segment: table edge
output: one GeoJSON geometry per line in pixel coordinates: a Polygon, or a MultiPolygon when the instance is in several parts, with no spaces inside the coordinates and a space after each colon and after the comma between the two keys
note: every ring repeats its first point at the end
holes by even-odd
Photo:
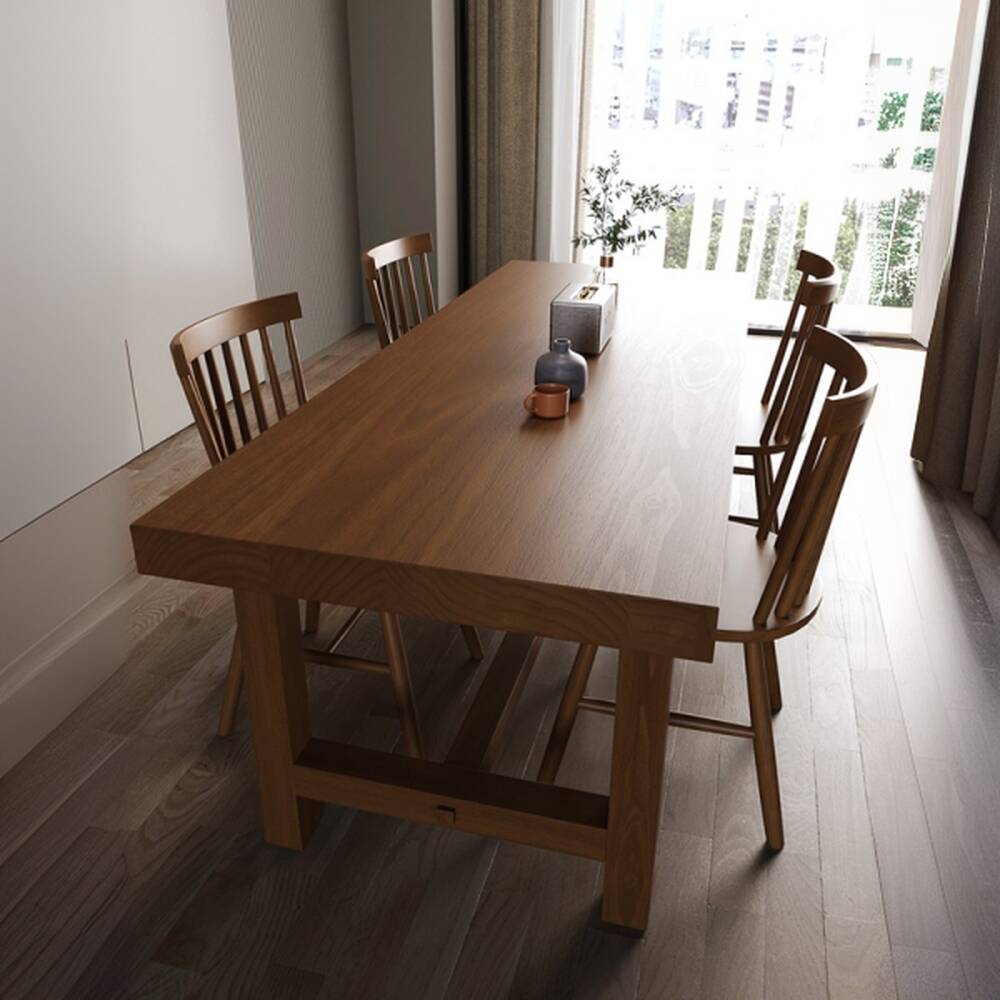
{"type": "Polygon", "coordinates": [[[408,614],[431,619],[628,649],[709,662],[713,659],[718,607],[439,568],[413,565],[200,535],[136,522],[130,526],[138,573],[228,588],[408,614]]]}

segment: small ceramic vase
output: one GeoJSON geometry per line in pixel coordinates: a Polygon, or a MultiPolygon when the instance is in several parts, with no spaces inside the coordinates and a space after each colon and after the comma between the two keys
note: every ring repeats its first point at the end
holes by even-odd
{"type": "Polygon", "coordinates": [[[536,362],[534,380],[536,384],[545,383],[558,383],[569,386],[571,400],[576,401],[586,389],[588,371],[585,357],[571,349],[571,341],[567,338],[556,338],[552,343],[552,350],[542,355],[536,362]]]}

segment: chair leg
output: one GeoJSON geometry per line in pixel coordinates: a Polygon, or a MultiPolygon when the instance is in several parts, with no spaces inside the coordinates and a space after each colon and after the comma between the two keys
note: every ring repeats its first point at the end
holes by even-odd
{"type": "Polygon", "coordinates": [[[304,634],[309,635],[315,634],[318,629],[320,610],[320,603],[316,601],[306,601],[306,608],[304,634]]]}
{"type": "Polygon", "coordinates": [[[484,657],[484,652],[478,632],[474,626],[462,625],[460,628],[469,652],[470,658],[474,660],[482,660],[484,657]]]}
{"type": "Polygon", "coordinates": [[[410,756],[420,758],[424,757],[423,743],[415,703],[406,653],[402,638],[398,615],[392,613],[379,611],[394,699],[399,713],[402,730],[404,748],[410,756]]]}
{"type": "Polygon", "coordinates": [[[768,848],[777,851],[784,847],[784,839],[779,787],[770,710],[763,645],[758,643],[746,643],[744,650],[751,724],[759,791],[768,848]]]}
{"type": "Polygon", "coordinates": [[[598,649],[597,645],[581,644],[577,651],[537,777],[538,782],[553,784],[558,771],[579,710],[579,703],[584,694],[598,649]]]}
{"type": "MultiPolygon", "coordinates": [[[[772,459],[770,454],[764,454],[762,459],[765,482],[767,502],[767,507],[771,504],[775,486],[774,471],[772,464],[772,459]]],[[[776,533],[779,531],[779,525],[777,505],[775,505],[769,528],[776,533]]],[[[763,511],[760,516],[763,517],[763,511]]]]}
{"type": "Polygon", "coordinates": [[[762,648],[766,674],[770,707],[773,715],[782,709],[782,699],[775,644],[773,640],[762,643],[762,648]]]}
{"type": "Polygon", "coordinates": [[[233,641],[228,672],[224,687],[223,703],[221,707],[218,728],[218,735],[227,738],[231,736],[235,723],[235,719],[239,704],[243,681],[243,670],[239,636],[238,630],[233,641]]]}
{"type": "Polygon", "coordinates": [[[762,521],[767,511],[769,496],[765,466],[767,460],[766,456],[756,452],[753,456],[753,472],[756,501],[756,513],[758,526],[762,521]]]}

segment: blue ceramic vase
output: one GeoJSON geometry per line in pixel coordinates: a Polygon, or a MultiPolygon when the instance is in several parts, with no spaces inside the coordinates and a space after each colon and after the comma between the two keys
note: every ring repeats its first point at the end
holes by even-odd
{"type": "Polygon", "coordinates": [[[587,383],[588,370],[585,358],[571,349],[571,341],[567,338],[556,338],[552,343],[552,349],[538,358],[535,367],[535,383],[553,382],[567,385],[570,389],[570,397],[574,402],[584,393],[587,383]]]}

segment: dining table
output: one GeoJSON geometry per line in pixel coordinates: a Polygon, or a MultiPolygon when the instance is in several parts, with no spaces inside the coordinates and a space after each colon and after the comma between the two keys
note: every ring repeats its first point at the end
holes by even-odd
{"type": "Polygon", "coordinates": [[[548,347],[551,300],[570,282],[592,279],[586,265],[517,261],[506,264],[131,525],[138,572],[232,589],[242,647],[264,840],[301,851],[325,802],[590,858],[603,863],[602,922],[641,934],[649,919],[664,782],[672,671],[676,660],[711,662],[721,595],[748,297],[746,283],[711,272],[648,270],[620,278],[615,333],[601,354],[588,359],[588,388],[564,419],[535,419],[521,404],[532,388],[534,362],[548,347]],[[431,760],[317,739],[311,735],[299,602],[303,599],[478,626],[504,633],[444,760],[431,760]],[[618,661],[608,795],[492,772],[527,675],[545,638],[591,643],[617,650],[618,661]]]}

